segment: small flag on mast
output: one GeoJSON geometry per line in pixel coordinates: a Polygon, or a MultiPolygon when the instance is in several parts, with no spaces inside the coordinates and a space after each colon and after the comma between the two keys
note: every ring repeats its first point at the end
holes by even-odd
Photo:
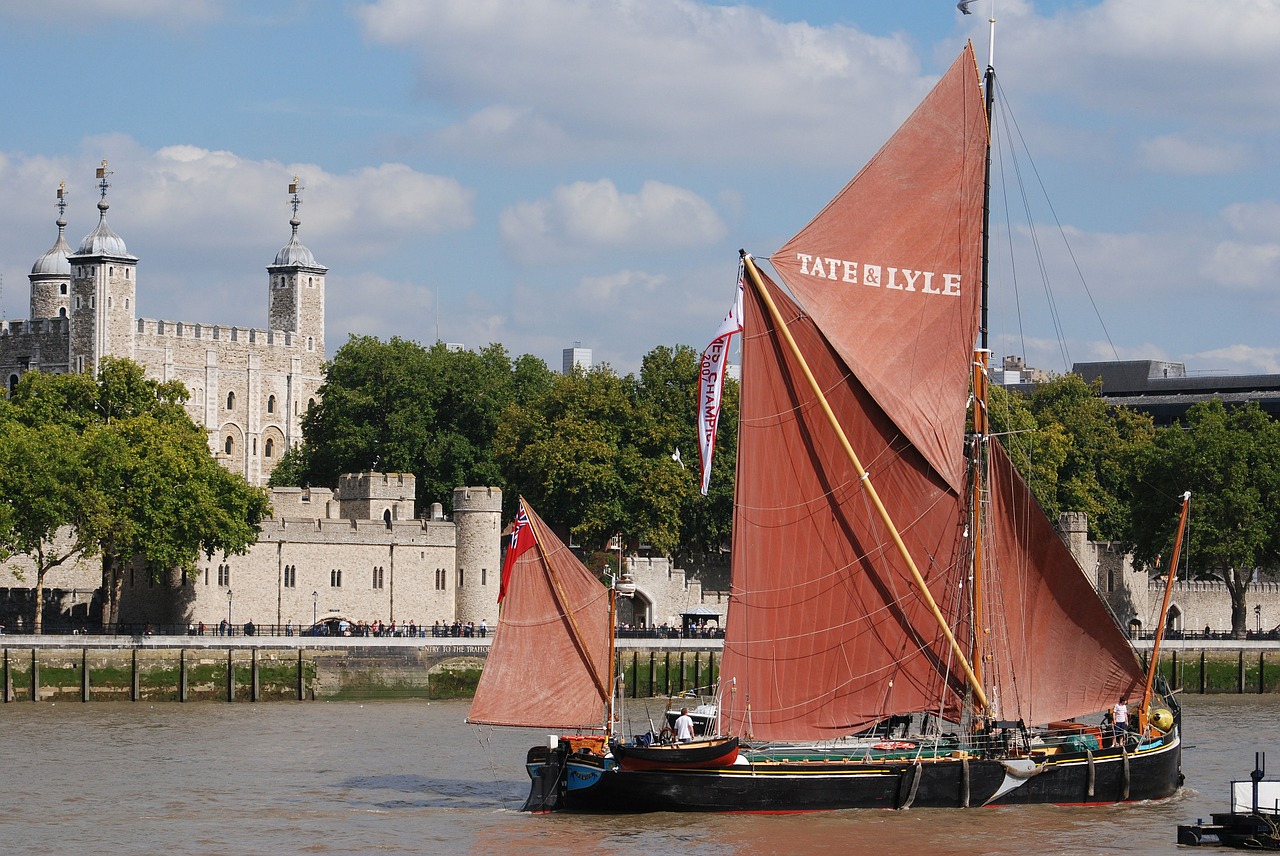
{"type": "Polygon", "coordinates": [[[729,349],[733,334],[742,332],[742,311],[745,265],[745,261],[740,261],[734,303],[710,344],[702,355],[700,365],[698,411],[697,416],[702,495],[708,494],[712,458],[721,408],[723,387],[729,349]]]}
{"type": "Polygon", "coordinates": [[[537,543],[522,499],[518,503],[517,513],[514,521],[507,552],[503,565],[500,580],[500,588],[497,602],[501,604],[507,590],[512,570],[516,561],[521,554],[537,543]]]}

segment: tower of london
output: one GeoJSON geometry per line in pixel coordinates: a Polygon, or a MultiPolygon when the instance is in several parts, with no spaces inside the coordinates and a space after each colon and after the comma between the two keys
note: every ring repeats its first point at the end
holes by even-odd
{"type": "Polygon", "coordinates": [[[140,257],[130,254],[123,239],[107,224],[109,173],[105,160],[97,172],[99,222],[73,252],[66,240],[65,189],[58,188],[57,238],[52,247],[35,261],[30,274],[30,318],[0,323],[0,374],[12,392],[24,371],[94,372],[103,356],[127,357],[140,364],[150,376],[162,381],[180,380],[192,394],[186,406],[194,420],[208,429],[210,446],[224,466],[243,475],[251,484],[264,485],[282,454],[301,441],[301,422],[307,408],[314,404],[323,379],[325,278],[328,271],[299,239],[300,186],[296,178],[289,188],[292,211],[290,239],[267,266],[267,325],[262,329],[203,322],[157,320],[138,316],[137,289],[140,257]]]}

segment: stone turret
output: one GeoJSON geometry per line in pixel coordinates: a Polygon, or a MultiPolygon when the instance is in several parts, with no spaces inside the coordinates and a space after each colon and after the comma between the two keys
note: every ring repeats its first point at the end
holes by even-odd
{"type": "Polygon", "coordinates": [[[325,278],[328,268],[318,263],[310,250],[298,238],[300,222],[297,211],[302,202],[299,193],[303,189],[296,176],[289,186],[293,215],[290,221],[292,232],[290,240],[277,254],[273,264],[269,265],[268,328],[293,333],[301,337],[304,347],[304,359],[313,362],[318,367],[324,360],[324,310],[325,278]]]}
{"type": "Polygon", "coordinates": [[[340,475],[337,496],[340,505],[339,517],[349,520],[380,520],[389,526],[394,521],[413,520],[415,516],[415,501],[416,477],[411,474],[395,473],[366,472],[340,475]]]}
{"type": "Polygon", "coordinates": [[[502,492],[498,487],[464,487],[453,490],[453,510],[456,538],[455,614],[462,623],[473,622],[478,626],[483,618],[491,628],[497,623],[497,596],[500,584],[502,492]]]}
{"type": "Polygon", "coordinates": [[[71,276],[70,371],[96,371],[103,355],[135,358],[136,276],[138,257],[129,254],[124,242],[107,224],[106,212],[110,208],[105,194],[109,186],[107,164],[105,160],[97,171],[101,196],[98,204],[100,219],[98,225],[83,240],[77,251],[69,257],[71,276]]]}
{"type": "Polygon", "coordinates": [[[30,306],[30,317],[32,321],[69,317],[71,302],[70,292],[71,270],[69,259],[71,250],[65,239],[65,185],[60,185],[57,192],[59,216],[56,222],[58,233],[55,244],[36,261],[29,276],[31,289],[30,306]]]}

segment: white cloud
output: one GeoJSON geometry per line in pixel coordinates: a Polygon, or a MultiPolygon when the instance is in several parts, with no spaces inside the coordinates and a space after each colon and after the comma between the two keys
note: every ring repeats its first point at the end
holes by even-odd
{"type": "Polygon", "coordinates": [[[1199,366],[1207,366],[1207,370],[1220,370],[1231,374],[1280,373],[1280,348],[1237,344],[1190,354],[1187,359],[1194,360],[1199,366]]]}
{"type": "Polygon", "coordinates": [[[1235,241],[1222,241],[1215,246],[1212,253],[1201,268],[1201,274],[1207,279],[1228,287],[1250,289],[1273,289],[1280,279],[1280,243],[1249,244],[1235,241]]]}
{"type": "Polygon", "coordinates": [[[525,263],[549,263],[590,257],[604,249],[663,249],[705,246],[723,237],[727,228],[711,205],[691,191],[655,181],[645,182],[637,194],[622,193],[608,178],[593,182],[578,182],[557,187],[549,198],[510,206],[500,214],[500,229],[508,254],[525,263]]]}
{"type": "Polygon", "coordinates": [[[1275,57],[1280,54],[1280,2],[1276,0],[1161,0],[1105,0],[1089,5],[1071,6],[1049,18],[1039,18],[1030,7],[999,10],[1004,33],[997,62],[1021,86],[1055,89],[1091,109],[1104,109],[1116,115],[1158,117],[1180,122],[1214,121],[1219,130],[1275,128],[1280,124],[1280,92],[1274,84],[1275,57]]]}
{"type": "Polygon", "coordinates": [[[932,81],[920,73],[916,57],[901,37],[878,38],[846,26],[815,27],[805,23],[782,23],[749,6],[722,6],[678,0],[630,0],[610,3],[567,0],[527,0],[518,4],[484,0],[382,0],[359,8],[355,13],[370,41],[411,50],[419,62],[421,93],[465,115],[442,136],[452,147],[503,145],[528,158],[531,144],[544,146],[544,157],[603,158],[624,154],[693,158],[704,162],[844,158],[849,150],[878,143],[883,128],[902,118],[932,81]]]}
{"type": "Polygon", "coordinates": [[[580,299],[599,304],[609,304],[620,298],[625,300],[635,299],[641,295],[655,292],[658,288],[667,283],[668,279],[665,275],[625,270],[614,273],[600,276],[589,276],[582,278],[575,292],[580,299]]]}
{"type": "Polygon", "coordinates": [[[1153,138],[1141,144],[1142,159],[1146,168],[1152,171],[1192,176],[1234,173],[1253,165],[1253,159],[1243,145],[1222,141],[1204,141],[1188,139],[1184,136],[1171,134],[1153,138]]]}

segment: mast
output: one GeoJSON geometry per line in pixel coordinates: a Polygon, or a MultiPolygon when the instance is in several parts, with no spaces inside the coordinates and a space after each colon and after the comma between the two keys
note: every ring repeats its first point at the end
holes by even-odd
{"type": "MultiPolygon", "coordinates": [[[[976,679],[981,683],[986,650],[984,616],[983,548],[981,507],[985,489],[988,460],[987,445],[989,434],[988,407],[988,386],[990,354],[988,344],[990,212],[991,207],[992,123],[995,77],[994,58],[995,20],[993,0],[989,21],[989,52],[988,65],[984,75],[984,89],[987,130],[983,186],[983,206],[980,253],[981,258],[980,341],[974,357],[973,378],[974,472],[970,514],[973,536],[973,577],[972,581],[973,625],[973,660],[976,679]]],[[[968,15],[967,4],[962,3],[959,8],[968,15]]]]}
{"type": "Polygon", "coordinates": [[[617,597],[633,597],[636,588],[629,575],[624,575],[622,569],[621,533],[619,536],[619,564],[617,576],[612,578],[609,590],[608,663],[610,679],[610,687],[607,706],[607,720],[605,726],[605,735],[612,736],[617,717],[616,704],[618,693],[619,676],[615,674],[616,664],[617,597]]]}
{"type": "Polygon", "coordinates": [[[1143,696],[1139,708],[1139,716],[1140,730],[1145,734],[1149,721],[1149,707],[1153,689],[1154,679],[1158,668],[1160,648],[1162,640],[1180,553],[1186,522],[1188,516],[1191,493],[1188,491],[1182,495],[1182,508],[1165,587],[1165,591],[1157,625],[1143,696]]]}

